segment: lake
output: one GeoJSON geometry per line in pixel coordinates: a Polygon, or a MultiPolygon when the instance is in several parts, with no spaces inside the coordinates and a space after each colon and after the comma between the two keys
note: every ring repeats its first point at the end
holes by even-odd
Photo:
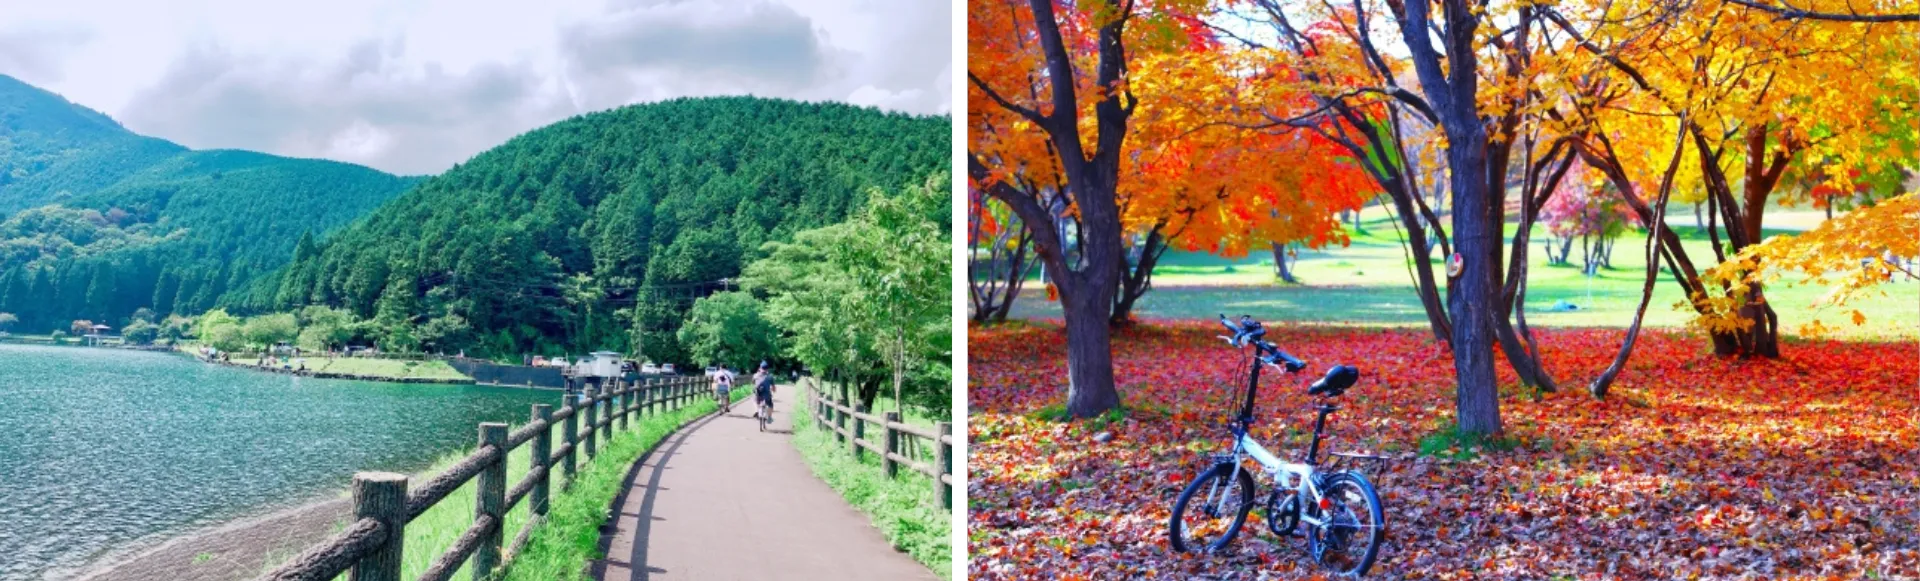
{"type": "Polygon", "coordinates": [[[0,581],[38,580],[50,571],[75,568],[102,554],[189,530],[304,502],[345,489],[355,471],[378,470],[411,473],[425,469],[438,457],[473,446],[480,421],[525,421],[532,403],[560,403],[560,392],[471,386],[415,385],[302,378],[214,366],[175,354],[100,349],[0,344],[0,581]]]}

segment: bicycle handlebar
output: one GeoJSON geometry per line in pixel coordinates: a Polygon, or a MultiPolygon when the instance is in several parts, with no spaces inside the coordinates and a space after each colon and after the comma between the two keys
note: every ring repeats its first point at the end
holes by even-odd
{"type": "Polygon", "coordinates": [[[1238,325],[1228,319],[1226,315],[1220,314],[1220,323],[1235,334],[1230,337],[1221,337],[1237,348],[1248,343],[1253,344],[1262,355],[1261,360],[1269,364],[1278,365],[1288,372],[1297,372],[1307,367],[1304,362],[1286,353],[1270,342],[1264,341],[1265,329],[1248,315],[1243,315],[1238,325]]]}

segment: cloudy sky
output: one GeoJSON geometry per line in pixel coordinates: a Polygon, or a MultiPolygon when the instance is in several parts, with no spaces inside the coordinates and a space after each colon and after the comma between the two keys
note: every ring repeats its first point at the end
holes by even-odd
{"type": "Polygon", "coordinates": [[[751,94],[813,101],[832,100],[921,114],[947,114],[952,109],[951,6],[949,0],[299,0],[63,0],[0,0],[0,71],[111,115],[133,130],[196,148],[244,148],[291,156],[337,159],[404,174],[436,173],[524,131],[574,115],[634,103],[684,96],[751,94]]]}

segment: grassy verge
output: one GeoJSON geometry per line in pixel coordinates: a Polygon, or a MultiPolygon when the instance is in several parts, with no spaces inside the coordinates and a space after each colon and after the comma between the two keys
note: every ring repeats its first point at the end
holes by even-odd
{"type": "MultiPolygon", "coordinates": [[[[650,418],[624,432],[619,432],[603,447],[594,461],[580,469],[571,488],[563,494],[557,494],[551,499],[547,522],[533,533],[525,550],[513,558],[501,579],[552,581],[586,579],[585,562],[601,557],[598,546],[601,528],[608,518],[608,508],[619,493],[630,466],[644,452],[680,426],[715,410],[712,399],[703,399],[680,410],[650,418]]],[[[745,395],[741,390],[733,390],[736,402],[745,395]]]]}
{"type": "Polygon", "coordinates": [[[878,458],[866,454],[864,460],[856,461],[830,432],[814,425],[811,416],[802,408],[792,414],[795,433],[793,443],[816,476],[842,495],[854,507],[869,516],[873,524],[896,548],[905,552],[943,578],[951,578],[951,517],[931,499],[931,480],[904,467],[898,480],[888,480],[878,458]]]}

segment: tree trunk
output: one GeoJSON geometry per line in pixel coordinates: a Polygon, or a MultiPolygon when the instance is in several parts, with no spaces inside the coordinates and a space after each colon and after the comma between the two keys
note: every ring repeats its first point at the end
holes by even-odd
{"type": "MultiPolygon", "coordinates": [[[[1092,139],[1084,140],[1078,113],[1083,107],[1074,78],[1091,71],[1095,87],[1120,86],[1126,69],[1125,30],[1128,18],[1113,18],[1100,22],[1093,47],[1099,55],[1091,70],[1076,68],[1076,59],[1063,40],[1052,0],[1028,0],[1036,37],[1051,82],[1048,87],[1051,110],[1047,113],[1012,104],[975,77],[974,85],[994,98],[997,103],[1037,124],[1046,132],[1063,182],[1072,186],[1066,191],[1052,192],[1051,199],[1037,191],[1023,191],[1002,180],[992,178],[981,157],[969,155],[968,172],[988,194],[1007,203],[1035,232],[1036,249],[1056,284],[1064,314],[1068,344],[1068,411],[1078,417],[1092,417],[1118,405],[1119,397],[1115,388],[1108,323],[1124,263],[1120,214],[1116,197],[1129,119],[1137,102],[1129,91],[1099,90],[1090,95],[1095,120],[1092,139]],[[1069,256],[1066,237],[1056,221],[1063,215],[1041,204],[1070,202],[1076,210],[1078,257],[1069,256]]],[[[1088,9],[1119,9],[1118,5],[1108,0],[1088,9]]]]}
{"type": "Polygon", "coordinates": [[[1444,123],[1450,135],[1448,153],[1453,200],[1452,227],[1456,251],[1465,259],[1460,275],[1450,282],[1448,311],[1453,315],[1452,347],[1457,385],[1456,401],[1460,434],[1499,434],[1503,430],[1499,412],[1493,348],[1496,337],[1495,320],[1505,320],[1505,313],[1494,312],[1500,302],[1499,261],[1501,254],[1503,209],[1494,204],[1487,181],[1486,131],[1470,109],[1452,111],[1444,123]]]}
{"type": "Polygon", "coordinates": [[[986,321],[992,323],[1005,323],[1012,304],[1018,297],[1028,276],[1032,272],[1034,265],[1030,246],[1034,235],[1024,229],[1010,257],[1010,268],[1006,274],[1007,278],[1003,297],[995,309],[994,308],[986,321]]]}
{"type": "Polygon", "coordinates": [[[1388,187],[1389,197],[1394,203],[1396,213],[1407,230],[1407,242],[1412,246],[1411,253],[1415,274],[1416,290],[1436,341],[1445,342],[1452,338],[1452,323],[1443,305],[1430,258],[1432,249],[1427,240],[1427,230],[1422,224],[1423,219],[1414,206],[1409,194],[1400,188],[1388,187]]]}
{"type": "Polygon", "coordinates": [[[1122,326],[1131,322],[1131,312],[1138,299],[1151,289],[1151,281],[1152,271],[1168,246],[1157,228],[1149,232],[1141,247],[1140,258],[1130,264],[1123,260],[1120,265],[1120,289],[1116,294],[1109,321],[1111,325],[1122,326]]]}
{"type": "Polygon", "coordinates": [[[1063,292],[1061,299],[1069,342],[1068,349],[1069,386],[1068,390],[1067,409],[1073,416],[1084,418],[1096,416],[1119,405],[1119,398],[1115,388],[1110,344],[1109,309],[1112,303],[1109,295],[1104,297],[1083,288],[1073,293],[1063,292]]]}
{"type": "Polygon", "coordinates": [[[1298,284],[1298,281],[1293,274],[1290,265],[1290,258],[1287,244],[1272,242],[1271,246],[1276,267],[1276,275],[1284,282],[1290,284],[1298,284]]]}
{"type": "Polygon", "coordinates": [[[1659,242],[1666,230],[1665,221],[1673,180],[1685,147],[1683,128],[1676,137],[1675,152],[1663,178],[1651,219],[1648,223],[1650,229],[1645,253],[1647,268],[1642,297],[1621,347],[1614,360],[1588,387],[1594,398],[1604,398],[1611,384],[1623,368],[1634,348],[1658,276],[1659,242]]]}

